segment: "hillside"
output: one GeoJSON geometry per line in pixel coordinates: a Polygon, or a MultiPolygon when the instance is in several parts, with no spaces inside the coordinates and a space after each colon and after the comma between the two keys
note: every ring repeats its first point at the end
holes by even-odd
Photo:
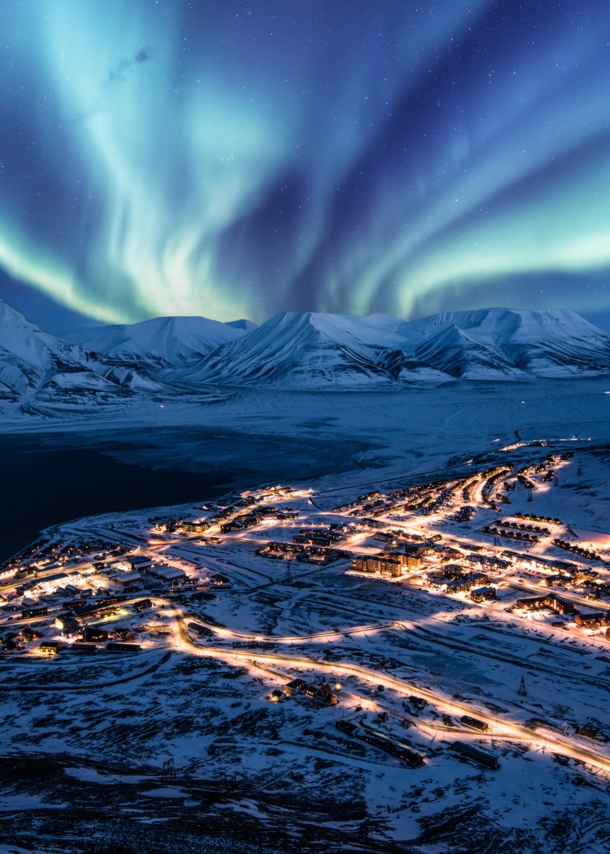
{"type": "Polygon", "coordinates": [[[447,378],[406,355],[403,350],[408,323],[383,314],[376,314],[363,317],[346,314],[307,313],[282,313],[272,318],[239,340],[219,348],[187,376],[190,382],[214,381],[241,385],[263,384],[286,387],[310,389],[387,387],[393,385],[401,371],[409,370],[414,377],[432,380],[447,378]],[[392,357],[397,353],[398,363],[392,364],[392,357]]]}
{"type": "Polygon", "coordinates": [[[80,330],[67,336],[69,340],[85,350],[92,351],[122,361],[129,361],[158,370],[173,367],[183,367],[200,359],[224,344],[238,339],[246,334],[248,321],[237,321],[232,324],[227,324],[201,317],[161,317],[131,325],[116,325],[80,330]]]}

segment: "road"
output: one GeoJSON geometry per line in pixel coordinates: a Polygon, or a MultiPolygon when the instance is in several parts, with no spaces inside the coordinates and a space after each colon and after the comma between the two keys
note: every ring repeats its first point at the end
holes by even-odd
{"type": "MultiPolygon", "coordinates": [[[[370,683],[392,689],[406,697],[414,694],[422,697],[441,711],[455,715],[457,710],[462,714],[474,716],[499,730],[493,732],[493,737],[515,738],[528,744],[538,743],[540,749],[553,749],[559,753],[591,763],[602,769],[606,768],[610,762],[610,753],[584,748],[553,735],[538,736],[529,729],[470,705],[446,697],[440,693],[360,665],[346,662],[327,662],[319,660],[273,653],[205,646],[191,638],[185,628],[183,616],[171,602],[182,641],[189,647],[206,656],[223,658],[228,661],[240,659],[258,666],[266,664],[278,664],[290,670],[299,669],[317,670],[332,675],[331,681],[335,680],[337,674],[348,674],[370,683]]],[[[272,671],[277,676],[282,676],[288,680],[294,676],[272,671]]],[[[460,736],[473,735],[472,731],[459,730],[460,736]]],[[[481,739],[481,733],[476,732],[476,737],[481,739]]]]}
{"type": "MultiPolygon", "coordinates": [[[[610,752],[581,747],[552,734],[541,737],[526,728],[468,704],[448,698],[440,693],[356,664],[345,662],[328,662],[301,657],[294,657],[282,654],[204,646],[192,639],[186,631],[183,618],[175,606],[174,611],[181,639],[189,648],[197,650],[198,654],[228,660],[241,660],[256,666],[268,664],[279,665],[288,670],[303,669],[321,672],[333,682],[339,674],[354,676],[365,682],[393,690],[405,697],[415,694],[422,697],[441,711],[455,715],[456,711],[464,715],[475,716],[489,725],[494,737],[513,738],[528,744],[537,744],[540,750],[544,748],[584,761],[604,770],[610,765],[610,752]]],[[[480,739],[483,733],[459,729],[460,738],[470,735],[480,739]]],[[[283,676],[288,680],[295,677],[276,673],[283,676]]]]}

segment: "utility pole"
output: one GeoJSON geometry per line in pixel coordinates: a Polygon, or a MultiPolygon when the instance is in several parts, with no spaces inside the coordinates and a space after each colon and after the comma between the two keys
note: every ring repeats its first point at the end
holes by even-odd
{"type": "Polygon", "coordinates": [[[369,817],[358,827],[358,840],[363,843],[367,843],[371,840],[372,836],[372,832],[371,823],[369,817]]]}
{"type": "Polygon", "coordinates": [[[174,760],[172,757],[163,763],[162,770],[162,781],[175,781],[176,777],[176,772],[174,760]]]}

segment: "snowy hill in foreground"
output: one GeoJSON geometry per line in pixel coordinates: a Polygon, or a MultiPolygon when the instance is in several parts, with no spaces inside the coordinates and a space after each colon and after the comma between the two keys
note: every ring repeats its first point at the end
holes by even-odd
{"type": "Polygon", "coordinates": [[[227,324],[201,317],[161,317],[130,325],[114,325],[91,329],[84,329],[68,335],[67,339],[86,350],[96,352],[120,361],[131,362],[158,370],[171,367],[183,367],[206,356],[223,344],[233,341],[246,334],[249,329],[257,327],[250,322],[242,320],[227,324]]]}

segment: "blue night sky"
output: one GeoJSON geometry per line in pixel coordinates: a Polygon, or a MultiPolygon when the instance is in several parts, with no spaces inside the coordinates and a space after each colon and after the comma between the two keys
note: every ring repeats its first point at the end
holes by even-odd
{"type": "Polygon", "coordinates": [[[571,308],[601,322],[610,313],[610,4],[605,0],[542,0],[535,2],[463,0],[246,0],[2,0],[0,11],[0,297],[51,329],[91,322],[132,322],[164,314],[198,314],[227,321],[244,315],[258,322],[281,310],[385,312],[409,318],[444,310],[499,305],[524,308],[571,308]]]}

